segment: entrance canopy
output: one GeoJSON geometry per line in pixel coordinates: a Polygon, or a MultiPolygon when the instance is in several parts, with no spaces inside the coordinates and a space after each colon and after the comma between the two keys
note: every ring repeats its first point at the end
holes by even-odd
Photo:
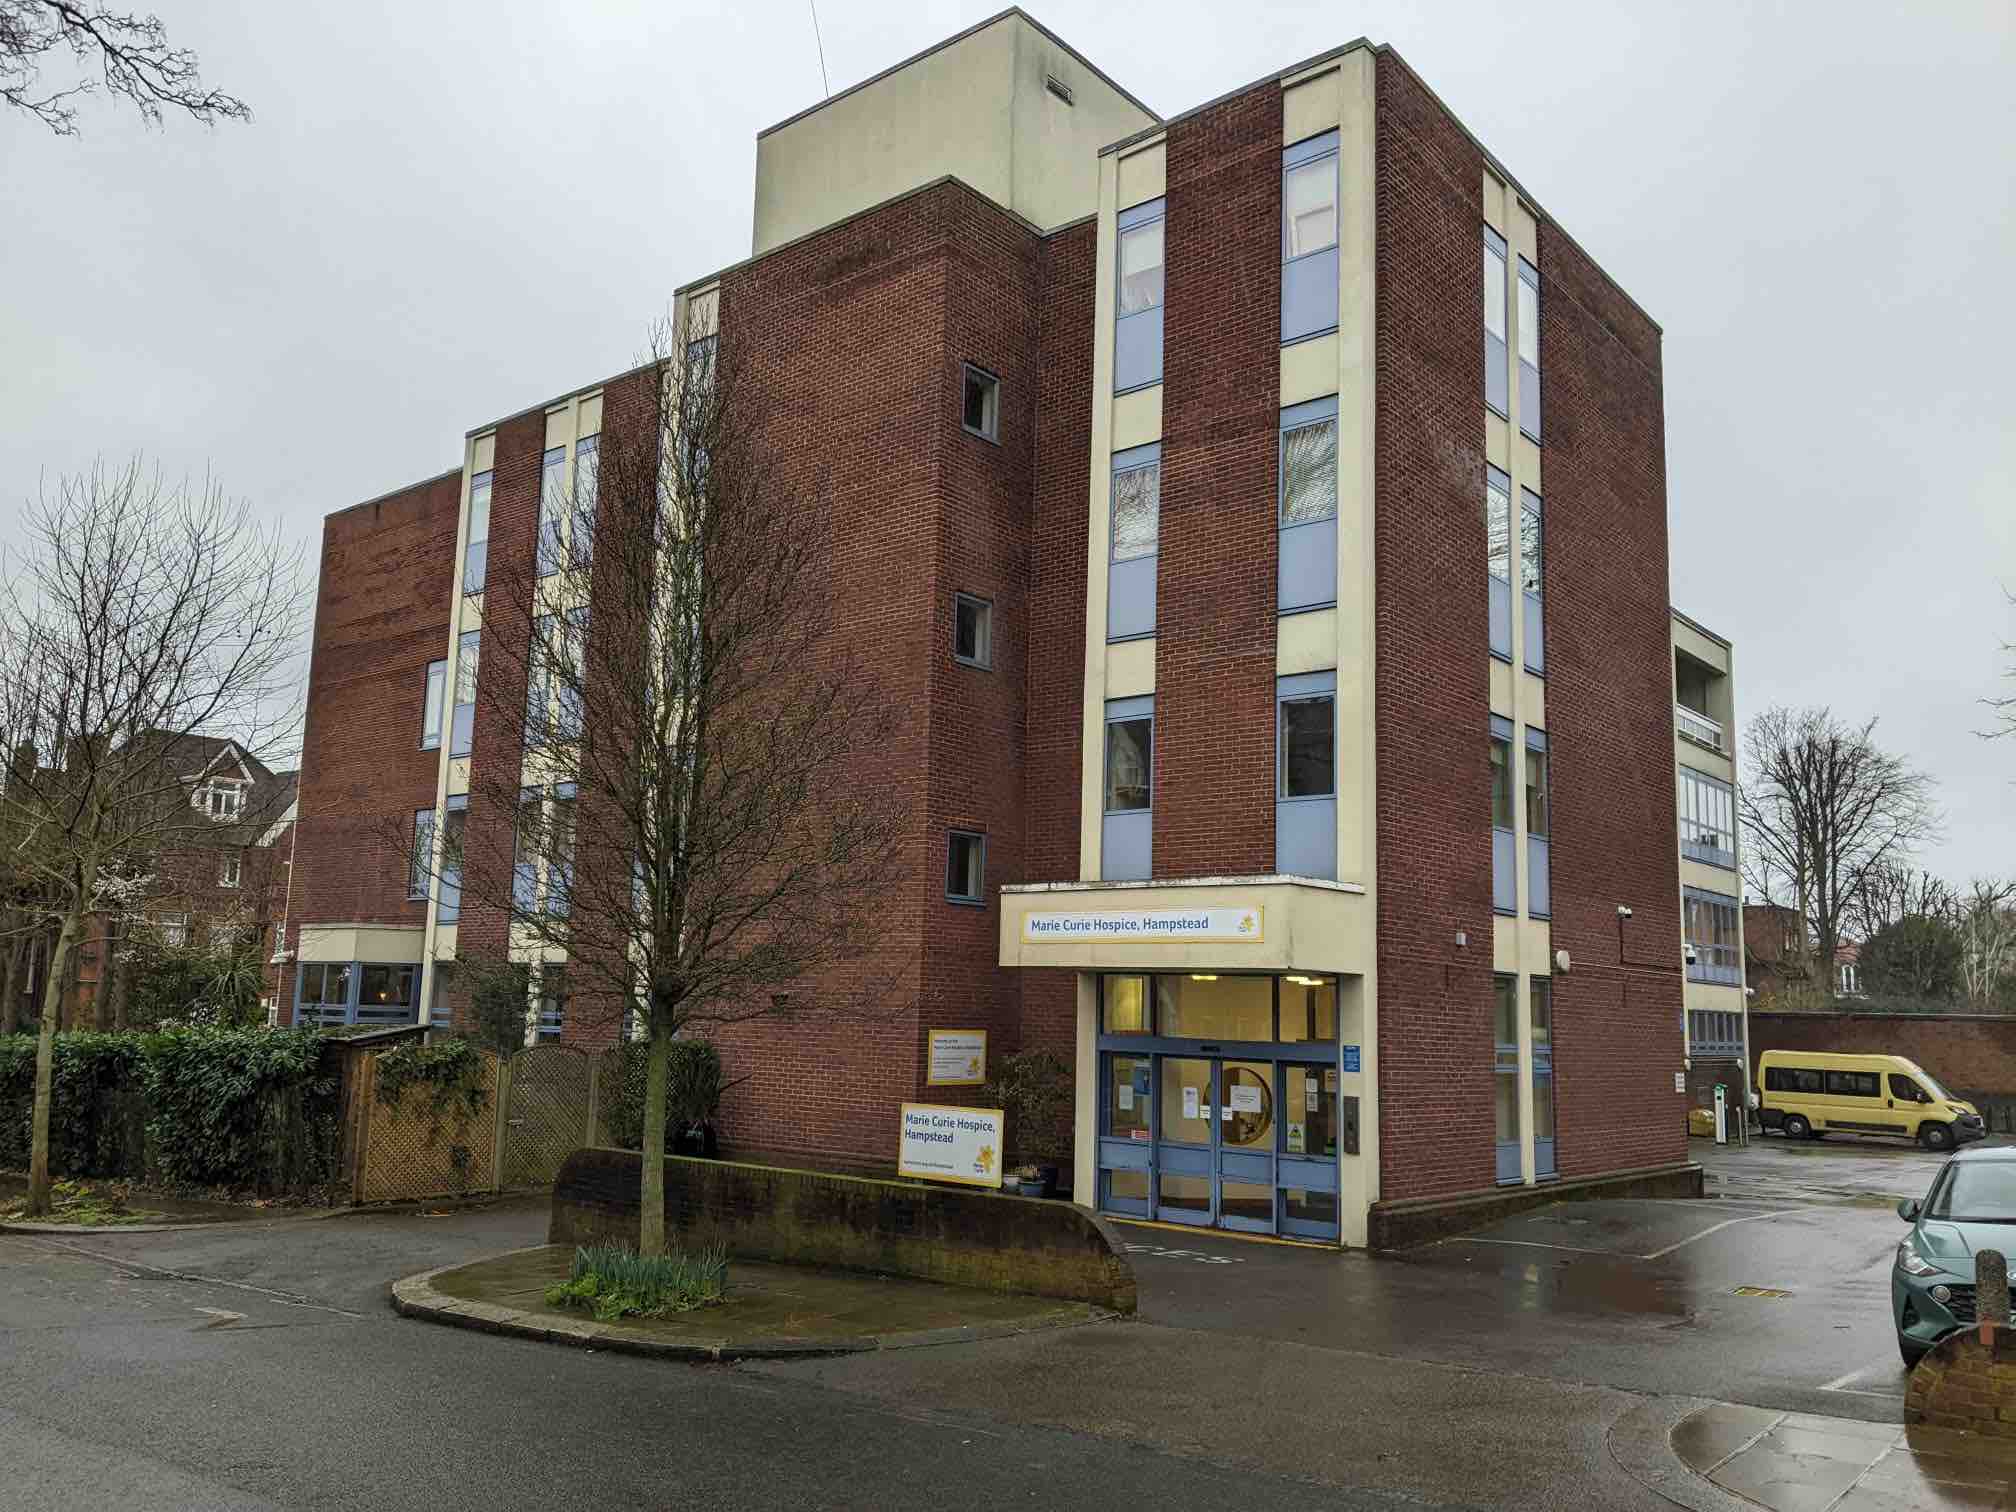
{"type": "Polygon", "coordinates": [[[1174,971],[1191,968],[1246,972],[1362,972],[1368,968],[1372,936],[1371,904],[1360,884],[1271,875],[1129,882],[1071,882],[1013,885],[1001,889],[999,964],[1005,967],[1049,967],[1088,970],[1174,971]]]}

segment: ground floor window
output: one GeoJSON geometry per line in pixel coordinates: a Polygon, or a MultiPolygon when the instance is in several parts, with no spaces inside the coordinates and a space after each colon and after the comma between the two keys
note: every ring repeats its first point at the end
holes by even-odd
{"type": "Polygon", "coordinates": [[[417,1022],[419,964],[346,962],[342,963],[303,963],[298,969],[295,1023],[308,1025],[397,1024],[417,1022]]]}

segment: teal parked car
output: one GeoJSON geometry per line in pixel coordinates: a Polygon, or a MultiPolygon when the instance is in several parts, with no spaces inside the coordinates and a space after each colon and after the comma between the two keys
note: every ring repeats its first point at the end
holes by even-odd
{"type": "Polygon", "coordinates": [[[1896,1211],[1913,1229],[1898,1245],[1892,1272],[1893,1312],[1901,1358],[1908,1369],[1945,1335],[1976,1322],[1976,1254],[1983,1249],[1997,1249],[2010,1259],[2012,1272],[2016,1272],[2016,1148],[1996,1147],[1965,1150],[1946,1159],[1925,1198],[1901,1200],[1896,1211]]]}

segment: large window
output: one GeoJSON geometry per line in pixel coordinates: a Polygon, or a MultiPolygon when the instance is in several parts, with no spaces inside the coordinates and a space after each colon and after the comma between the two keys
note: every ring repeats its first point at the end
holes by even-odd
{"type": "Polygon", "coordinates": [[[1276,871],[1282,874],[1334,879],[1336,869],[1336,760],[1337,746],[1335,672],[1287,676],[1277,680],[1277,748],[1276,871]]]}
{"type": "Polygon", "coordinates": [[[587,569],[592,559],[599,486],[599,435],[580,438],[575,444],[572,489],[571,560],[576,569],[587,569]]]}
{"type": "Polygon", "coordinates": [[[1509,915],[1517,912],[1516,843],[1516,812],[1512,771],[1511,722],[1492,715],[1490,737],[1491,819],[1493,835],[1493,905],[1496,912],[1509,915]]]}
{"type": "Polygon", "coordinates": [[[1517,336],[1519,383],[1520,431],[1537,443],[1541,440],[1540,332],[1540,277],[1536,269],[1522,257],[1517,260],[1517,336]]]}
{"type": "Polygon", "coordinates": [[[566,495],[566,447],[548,448],[542,455],[540,507],[536,552],[538,574],[543,577],[558,572],[566,565],[565,522],[568,505],[566,495]]]}
{"type": "Polygon", "coordinates": [[[1534,917],[1547,917],[1551,914],[1550,797],[1548,745],[1545,733],[1528,726],[1525,737],[1525,788],[1528,871],[1527,911],[1534,917]]]}
{"type": "Polygon", "coordinates": [[[487,567],[487,538],[489,526],[493,473],[487,470],[474,475],[471,481],[468,530],[463,569],[462,590],[468,594],[478,594],[484,591],[487,567]]]}
{"type": "Polygon", "coordinates": [[[1333,605],[1337,599],[1338,411],[1335,396],[1287,408],[1281,415],[1277,608],[1283,613],[1333,605]]]}
{"type": "Polygon", "coordinates": [[[458,641],[453,711],[451,725],[449,754],[453,757],[467,756],[471,753],[473,738],[473,722],[480,655],[480,631],[471,630],[461,634],[458,641]]]}
{"type": "Polygon", "coordinates": [[[1281,338],[1284,344],[1335,329],[1339,320],[1339,134],[1334,130],[1286,148],[1283,155],[1283,188],[1281,338]]]}
{"type": "Polygon", "coordinates": [[[364,964],[360,967],[357,1022],[407,1022],[416,1018],[418,966],[413,964],[364,964]]]}
{"type": "Polygon", "coordinates": [[[1687,766],[1679,767],[1679,823],[1682,854],[1687,858],[1732,870],[1736,867],[1733,787],[1687,766]]]}
{"type": "Polygon", "coordinates": [[[1494,466],[1486,464],[1485,517],[1489,574],[1489,648],[1492,655],[1509,662],[1512,655],[1511,530],[1511,483],[1508,475],[1494,466]]]}
{"type": "Polygon", "coordinates": [[[1153,773],[1153,697],[1109,701],[1106,712],[1104,819],[1102,825],[1101,875],[1103,880],[1141,880],[1151,876],[1153,773]]]}
{"type": "Polygon", "coordinates": [[[1163,314],[1165,250],[1165,201],[1159,198],[1121,211],[1118,220],[1118,267],[1114,361],[1115,391],[1124,392],[1161,382],[1163,367],[1163,314]]]}
{"type": "Polygon", "coordinates": [[[948,835],[946,896],[949,901],[962,904],[985,906],[985,835],[976,832],[953,830],[948,835]]]}
{"type": "Polygon", "coordinates": [[[349,1021],[354,970],[353,963],[305,963],[298,969],[295,1022],[299,1024],[341,1024],[349,1021]]]}
{"type": "Polygon", "coordinates": [[[1508,415],[1509,360],[1507,340],[1508,248],[1504,238],[1487,225],[1483,231],[1483,286],[1485,397],[1488,406],[1500,416],[1508,415]]]}
{"type": "Polygon", "coordinates": [[[1108,640],[1121,640],[1154,634],[1156,614],[1156,580],[1159,545],[1160,444],[1154,443],[1117,452],[1113,459],[1108,605],[1108,640]]]}
{"type": "Polygon", "coordinates": [[[1101,1033],[1110,1036],[1135,1036],[1333,1047],[1338,1037],[1337,981],[1334,977],[1291,974],[1277,978],[1264,975],[1200,972],[1155,975],[1108,974],[1100,977],[1101,1033]]]}
{"type": "Polygon", "coordinates": [[[442,735],[443,702],[446,683],[447,663],[445,659],[431,662],[426,669],[423,703],[423,726],[420,744],[421,749],[438,749],[442,735]]]}
{"type": "Polygon", "coordinates": [[[1523,659],[1526,669],[1537,674],[1545,674],[1542,596],[1543,529],[1541,497],[1532,490],[1521,486],[1520,559],[1524,618],[1523,659]]]}
{"type": "Polygon", "coordinates": [[[1516,976],[1494,976],[1494,1046],[1493,1051],[1496,1163],[1496,1180],[1501,1184],[1515,1184],[1522,1180],[1521,1129],[1519,1109],[1518,988],[1516,976]]]}
{"type": "Polygon", "coordinates": [[[1742,1014],[1732,1011],[1710,1010],[1688,1010],[1689,1055],[1702,1058],[1740,1058],[1743,1052],[1742,1014]]]}
{"type": "Polygon", "coordinates": [[[1743,981],[1737,898],[1686,887],[1683,891],[1683,919],[1687,961],[1687,975],[1690,980],[1740,985],[1743,981]]]}

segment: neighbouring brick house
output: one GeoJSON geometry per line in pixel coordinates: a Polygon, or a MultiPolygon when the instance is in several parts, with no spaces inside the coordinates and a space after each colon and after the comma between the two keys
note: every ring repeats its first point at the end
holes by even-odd
{"type": "MultiPolygon", "coordinates": [[[[896,997],[922,1006],[869,1029],[770,1019],[722,1034],[727,1146],[820,1166],[887,1168],[901,1101],[974,1099],[928,1078],[931,1029],[987,1030],[990,1054],[1046,1046],[1075,1066],[1074,1194],[1110,1212],[1363,1245],[1402,1238],[1475,1196],[1569,1181],[1689,1191],[1681,1086],[1696,986],[1726,990],[1720,916],[1701,914],[1712,975],[1684,967],[1697,932],[1681,893],[1736,887],[1676,802],[1676,727],[1704,752],[1696,661],[1728,680],[1727,645],[1669,610],[1660,330],[1389,48],[1357,42],[1164,121],[1022,12],[1011,10],[760,135],[752,257],[677,291],[674,327],[761,370],[789,401],[770,441],[783,474],[832,493],[834,632],[872,650],[888,695],[912,713],[871,774],[912,800],[908,881],[889,896],[896,997]]],[[[460,468],[327,519],[286,941],[298,955],[283,1021],[439,1021],[460,947],[504,942],[509,920],[415,874],[399,838],[511,822],[472,805],[472,773],[525,771],[521,733],[477,716],[486,581],[521,580],[553,507],[591,513],[597,448],[652,417],[658,372],[646,367],[469,431],[460,468]]],[[[596,1044],[617,1029],[527,1007],[527,1033],[596,1044]]]]}

